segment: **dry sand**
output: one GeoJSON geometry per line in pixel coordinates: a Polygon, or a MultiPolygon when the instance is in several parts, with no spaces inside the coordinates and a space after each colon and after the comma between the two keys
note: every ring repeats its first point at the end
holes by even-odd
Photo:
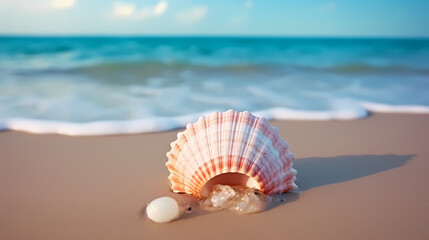
{"type": "Polygon", "coordinates": [[[178,196],[169,192],[168,185],[165,153],[169,150],[169,143],[175,139],[177,131],[162,133],[125,136],[91,137],[71,137],[52,135],[35,135],[11,131],[0,133],[0,240],[27,239],[60,240],[75,239],[116,239],[230,239],[234,237],[243,239],[429,239],[429,115],[376,114],[366,119],[346,121],[276,121],[271,124],[280,128],[282,137],[291,144],[291,150],[296,156],[295,166],[298,171],[298,184],[302,192],[285,194],[285,202],[265,212],[244,216],[224,212],[201,214],[195,211],[185,218],[166,224],[155,224],[142,217],[140,212],[150,200],[163,195],[178,196]]]}

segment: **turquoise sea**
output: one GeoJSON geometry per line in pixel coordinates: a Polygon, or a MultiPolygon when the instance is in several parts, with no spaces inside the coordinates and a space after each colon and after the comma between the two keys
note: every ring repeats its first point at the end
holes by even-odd
{"type": "Polygon", "coordinates": [[[421,39],[296,38],[270,37],[22,37],[2,36],[0,40],[0,129],[12,129],[38,133],[57,133],[75,135],[122,134],[169,130],[182,126],[204,114],[231,109],[246,110],[271,119],[326,120],[331,119],[352,119],[366,117],[370,111],[393,112],[429,113],[429,40],[421,39]]]}

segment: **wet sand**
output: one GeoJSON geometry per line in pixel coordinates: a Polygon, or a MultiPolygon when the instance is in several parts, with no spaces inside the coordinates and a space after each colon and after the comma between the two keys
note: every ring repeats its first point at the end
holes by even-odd
{"type": "Polygon", "coordinates": [[[271,123],[280,128],[282,137],[289,142],[296,157],[295,165],[298,172],[299,193],[284,194],[284,202],[262,213],[243,216],[222,212],[202,214],[195,211],[184,218],[167,224],[156,224],[148,221],[140,213],[147,203],[157,197],[166,195],[181,197],[169,192],[165,153],[170,150],[169,145],[176,137],[177,131],[137,135],[97,137],[71,137],[55,135],[36,135],[10,131],[0,133],[0,239],[65,240],[74,239],[233,239],[429,239],[429,115],[375,114],[366,119],[346,121],[275,121],[271,123]]]}

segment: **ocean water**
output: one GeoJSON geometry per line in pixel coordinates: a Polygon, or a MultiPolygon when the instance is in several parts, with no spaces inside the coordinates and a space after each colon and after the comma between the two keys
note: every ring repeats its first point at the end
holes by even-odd
{"type": "Polygon", "coordinates": [[[370,111],[392,112],[429,113],[429,40],[418,39],[287,38],[171,37],[0,37],[0,129],[11,129],[37,133],[56,133],[72,135],[87,135],[120,134],[163,131],[181,127],[212,111],[224,111],[228,109],[245,110],[270,119],[325,120],[334,119],[352,119],[367,117],[370,111]]]}

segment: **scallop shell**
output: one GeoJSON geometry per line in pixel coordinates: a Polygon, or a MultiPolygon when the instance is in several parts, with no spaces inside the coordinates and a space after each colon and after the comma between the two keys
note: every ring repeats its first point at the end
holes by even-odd
{"type": "Polygon", "coordinates": [[[270,125],[265,118],[256,117],[248,112],[238,112],[229,110],[222,113],[214,113],[209,116],[200,117],[198,121],[187,125],[185,131],[178,133],[178,139],[171,143],[171,150],[166,154],[168,158],[166,165],[170,173],[171,189],[175,192],[186,193],[201,197],[203,189],[210,180],[219,179],[218,183],[225,184],[225,173],[231,173],[230,182],[233,175],[239,175],[246,178],[243,185],[255,188],[266,194],[272,194],[283,193],[296,188],[295,179],[296,172],[292,163],[294,156],[289,150],[289,144],[279,136],[279,129],[270,125]]]}

